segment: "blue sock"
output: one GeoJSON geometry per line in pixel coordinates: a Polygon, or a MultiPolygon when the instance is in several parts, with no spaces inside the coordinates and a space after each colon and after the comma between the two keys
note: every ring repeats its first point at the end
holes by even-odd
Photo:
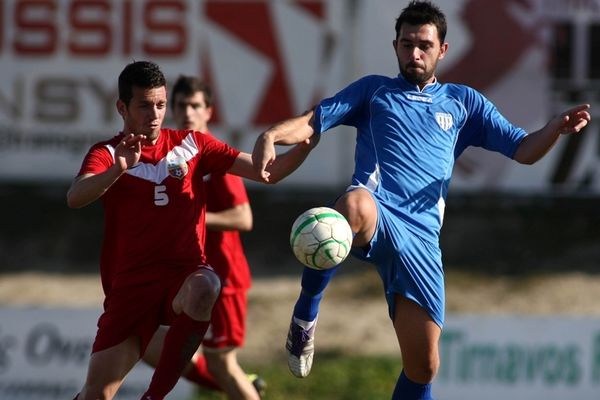
{"type": "Polygon", "coordinates": [[[427,384],[421,384],[411,381],[405,374],[403,370],[398,380],[393,394],[392,400],[433,400],[431,393],[431,383],[427,384]]]}
{"type": "Polygon", "coordinates": [[[303,273],[301,284],[302,290],[295,306],[293,314],[297,318],[307,321],[313,321],[316,317],[319,310],[319,305],[324,291],[332,277],[339,267],[339,265],[330,269],[324,270],[316,270],[311,268],[305,267],[303,273]]]}

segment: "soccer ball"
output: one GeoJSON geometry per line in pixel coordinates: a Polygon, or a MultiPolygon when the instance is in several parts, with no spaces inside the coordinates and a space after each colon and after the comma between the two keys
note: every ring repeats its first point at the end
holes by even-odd
{"type": "Polygon", "coordinates": [[[340,263],[348,256],[353,238],[351,228],[344,216],[332,208],[324,207],[314,207],[299,215],[292,226],[290,237],[290,244],[294,254],[299,261],[306,266],[315,269],[328,269],[340,263]]]}

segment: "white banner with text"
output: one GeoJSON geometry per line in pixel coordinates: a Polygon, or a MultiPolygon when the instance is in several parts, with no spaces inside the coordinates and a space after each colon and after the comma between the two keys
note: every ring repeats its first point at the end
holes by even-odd
{"type": "Polygon", "coordinates": [[[467,316],[449,315],[440,343],[441,368],[434,384],[434,397],[443,400],[545,400],[590,399],[600,398],[600,319],[595,318],[556,316],[543,317],[521,316],[467,316]]]}
{"type": "MultiPolygon", "coordinates": [[[[450,314],[447,319],[440,343],[441,368],[434,383],[434,398],[444,400],[540,400],[595,399],[600,391],[600,318],[557,316],[491,316],[481,315],[466,316],[450,314]]],[[[0,307],[0,400],[55,400],[72,398],[84,382],[91,347],[95,334],[95,324],[100,311],[94,308],[75,309],[0,307]]],[[[152,370],[140,363],[127,377],[118,398],[137,400],[150,381],[152,370]]],[[[176,400],[185,400],[192,392],[192,385],[181,379],[169,398],[176,400]]]]}
{"type": "MultiPolygon", "coordinates": [[[[81,389],[84,384],[92,345],[96,332],[96,322],[102,310],[93,308],[89,309],[21,308],[0,308],[0,400],[59,400],[72,399],[81,389]]],[[[150,382],[153,370],[140,362],[128,375],[116,398],[122,400],[138,400],[147,388],[150,382]]],[[[192,385],[181,379],[168,398],[175,400],[187,400],[192,392],[192,385]]]]}

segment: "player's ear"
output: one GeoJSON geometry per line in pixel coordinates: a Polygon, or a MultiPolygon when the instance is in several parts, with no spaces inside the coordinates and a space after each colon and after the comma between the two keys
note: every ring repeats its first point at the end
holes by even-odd
{"type": "Polygon", "coordinates": [[[127,108],[124,102],[120,99],[118,99],[116,103],[116,107],[119,114],[120,114],[124,119],[126,114],[127,108]]]}
{"type": "Polygon", "coordinates": [[[444,58],[448,49],[448,43],[446,42],[444,43],[442,43],[440,47],[440,53],[438,59],[440,59],[440,60],[444,58]]]}
{"type": "Polygon", "coordinates": [[[212,106],[208,106],[206,109],[207,117],[207,122],[208,122],[212,119],[213,113],[213,108],[212,106]]]}

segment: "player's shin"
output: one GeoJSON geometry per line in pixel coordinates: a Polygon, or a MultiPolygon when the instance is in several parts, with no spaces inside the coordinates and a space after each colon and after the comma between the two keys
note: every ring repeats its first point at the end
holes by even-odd
{"type": "Polygon", "coordinates": [[[162,400],[173,388],[176,384],[184,368],[190,360],[200,344],[209,326],[209,321],[197,321],[192,319],[184,313],[181,313],[174,321],[165,338],[164,345],[159,362],[154,373],[148,390],[141,399],[144,400],[162,400]]]}
{"type": "Polygon", "coordinates": [[[295,318],[305,321],[314,321],[319,311],[319,306],[323,293],[329,282],[339,267],[339,265],[332,268],[324,270],[316,270],[311,268],[305,267],[303,273],[301,284],[302,289],[299,297],[296,303],[293,314],[295,318]]]}

